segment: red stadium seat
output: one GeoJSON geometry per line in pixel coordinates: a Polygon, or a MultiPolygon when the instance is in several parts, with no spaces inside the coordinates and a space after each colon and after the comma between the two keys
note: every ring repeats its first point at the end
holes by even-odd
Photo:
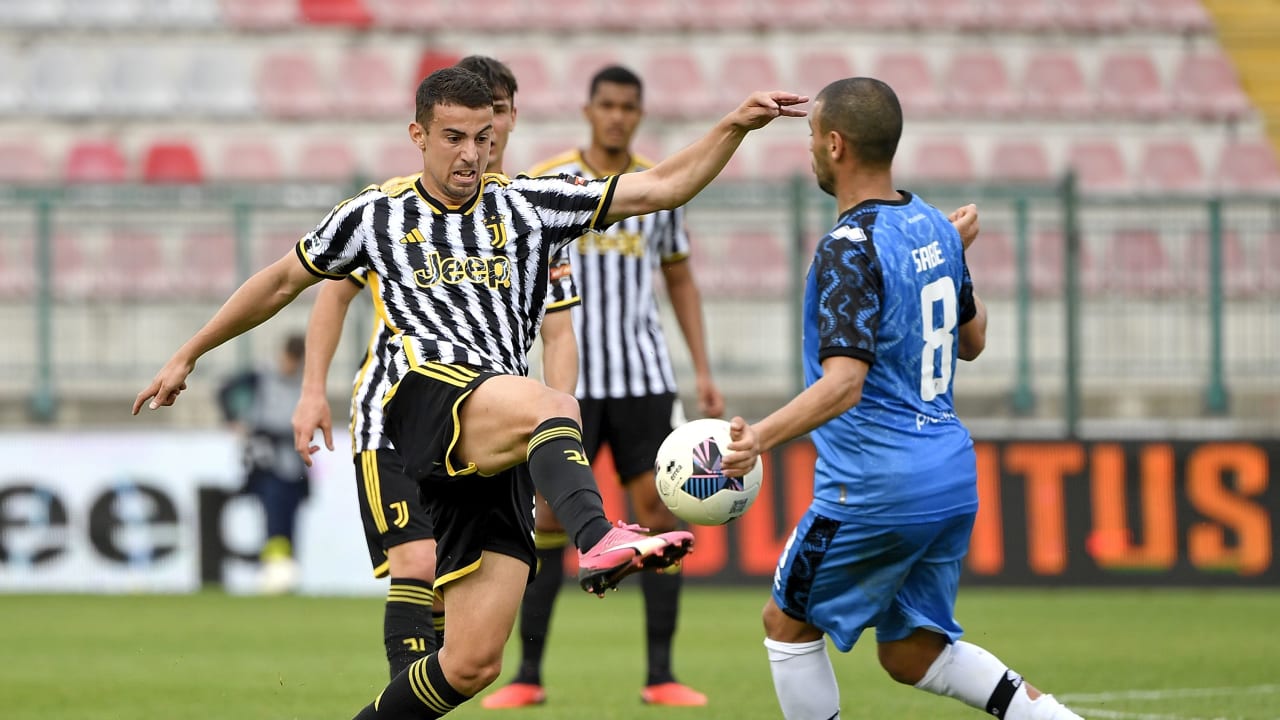
{"type": "Polygon", "coordinates": [[[563,103],[560,91],[560,85],[546,61],[546,53],[538,51],[504,53],[500,58],[512,71],[517,81],[518,87],[516,101],[518,112],[531,118],[540,119],[561,116],[578,116],[578,106],[567,106],[563,103]]]}
{"type": "Polygon", "coordinates": [[[68,182],[117,182],[126,180],[128,175],[128,166],[124,156],[116,144],[110,141],[81,141],[71,147],[66,157],[63,174],[68,182]]]}
{"type": "Polygon", "coordinates": [[[450,13],[441,11],[440,3],[434,0],[365,0],[365,5],[369,10],[375,25],[400,30],[436,29],[449,25],[452,18],[450,13]]]}
{"type": "Polygon", "coordinates": [[[526,29],[531,25],[533,15],[540,12],[556,13],[538,3],[525,0],[487,0],[466,5],[466,12],[459,12],[457,0],[437,0],[439,11],[448,13],[449,27],[488,32],[499,31],[515,31],[526,29]]]}
{"type": "MultiPolygon", "coordinates": [[[[670,30],[682,26],[685,21],[683,0],[646,0],[642,2],[628,3],[625,12],[601,12],[597,14],[597,21],[602,29],[608,31],[657,31],[670,30]]],[[[608,5],[613,4],[606,0],[601,0],[608,5]]]]}
{"type": "MultiPolygon", "coordinates": [[[[1250,262],[1245,247],[1238,233],[1227,229],[1223,234],[1222,258],[1223,288],[1229,297],[1239,297],[1249,295],[1260,289],[1259,276],[1250,262]]],[[[1202,294],[1206,293],[1209,286],[1210,263],[1209,259],[1210,241],[1206,232],[1194,232],[1187,245],[1182,285],[1202,294]]]]}
{"type": "MultiPolygon", "coordinates": [[[[1066,251],[1065,240],[1060,228],[1039,230],[1033,234],[1030,258],[1030,281],[1033,293],[1040,296],[1058,296],[1063,292],[1065,277],[1065,264],[1066,251]]],[[[1080,289],[1087,291],[1097,291],[1101,286],[1101,281],[1088,244],[1081,238],[1078,260],[1078,274],[1080,289]]]]}
{"type": "Polygon", "coordinates": [[[357,175],[358,163],[353,148],[343,139],[319,139],[306,142],[299,150],[298,159],[295,165],[295,177],[302,180],[345,181],[352,180],[357,175]]]}
{"type": "MultiPolygon", "coordinates": [[[[591,78],[600,70],[611,65],[621,65],[629,67],[621,61],[618,54],[615,50],[604,48],[596,48],[577,52],[567,58],[565,70],[559,86],[559,100],[569,113],[575,113],[587,102],[591,78]]],[[[647,78],[641,77],[646,86],[645,99],[649,98],[647,78]]],[[[524,80],[520,79],[522,94],[524,80]]]]}
{"type": "Polygon", "coordinates": [[[993,50],[980,50],[961,51],[952,57],[945,73],[941,86],[944,94],[946,107],[951,112],[962,115],[981,115],[995,117],[1002,117],[1010,113],[1018,103],[1018,99],[1012,88],[1003,60],[993,50]]]}
{"type": "Polygon", "coordinates": [[[375,155],[375,164],[371,169],[374,182],[381,182],[394,177],[398,177],[423,172],[423,161],[421,152],[406,138],[400,140],[386,141],[381,144],[375,155]]]}
{"type": "Polygon", "coordinates": [[[254,235],[251,240],[250,272],[254,272],[274,262],[293,250],[301,239],[312,228],[308,227],[300,230],[272,228],[254,235]]]}
{"type": "Polygon", "coordinates": [[[1044,145],[1037,140],[1012,140],[997,140],[991,152],[987,176],[996,180],[1047,182],[1053,180],[1053,171],[1044,145]]]}
{"type": "Polygon", "coordinates": [[[414,75],[411,79],[411,85],[410,92],[415,91],[422,80],[436,70],[455,65],[463,56],[451,51],[436,49],[428,49],[419,56],[414,75]]]}
{"type": "Polygon", "coordinates": [[[261,60],[257,88],[259,106],[270,116],[278,118],[311,118],[328,114],[332,108],[328,89],[311,53],[303,51],[277,51],[267,55],[261,60]]]}
{"type": "Polygon", "coordinates": [[[752,0],[698,0],[698,2],[685,3],[685,25],[696,30],[703,31],[738,30],[756,28],[758,24],[752,0]]]}
{"type": "Polygon", "coordinates": [[[1119,51],[1103,58],[1098,78],[1098,107],[1101,112],[1117,117],[1158,118],[1167,114],[1171,107],[1155,64],[1146,52],[1119,51]]]}
{"type": "Polygon", "coordinates": [[[875,58],[871,75],[887,83],[897,94],[907,121],[938,114],[942,108],[942,100],[926,57],[920,53],[912,51],[890,51],[882,53],[875,58]]]}
{"type": "Polygon", "coordinates": [[[976,176],[967,144],[961,139],[939,138],[923,140],[917,143],[906,175],[916,181],[951,183],[972,182],[976,176]]]}
{"type": "Polygon", "coordinates": [[[32,183],[44,182],[51,178],[51,171],[48,159],[41,144],[37,138],[32,137],[25,139],[16,139],[0,142],[0,181],[32,183]]]}
{"type": "Polygon", "coordinates": [[[1260,140],[1232,142],[1223,145],[1216,166],[1213,178],[1213,189],[1230,192],[1244,192],[1273,193],[1280,192],[1280,167],[1275,150],[1268,140],[1260,140]]]}
{"type": "Polygon", "coordinates": [[[872,29],[898,29],[907,27],[916,20],[912,4],[898,0],[858,0],[845,2],[837,1],[828,4],[829,27],[848,27],[872,29]]]}
{"type": "Polygon", "coordinates": [[[1173,108],[1177,113],[1208,119],[1238,119],[1250,113],[1252,104],[1241,86],[1234,66],[1226,55],[1221,52],[1186,54],[1177,67],[1171,87],[1171,97],[1173,108]]]}
{"type": "Polygon", "coordinates": [[[302,19],[309,24],[350,26],[359,28],[363,28],[372,24],[373,16],[360,0],[299,0],[300,5],[299,9],[302,19]]]}
{"type": "Polygon", "coordinates": [[[1111,237],[1105,264],[1104,289],[1126,294],[1135,293],[1142,295],[1167,294],[1179,288],[1179,280],[1158,232],[1147,228],[1129,228],[1117,230],[1111,237]]]}
{"type": "Polygon", "coordinates": [[[1133,11],[1129,0],[1071,0],[1063,5],[1057,22],[1062,28],[1073,31],[1111,33],[1127,30],[1134,22],[1133,11]]]}
{"type": "Polygon", "coordinates": [[[559,32],[577,32],[599,28],[601,21],[600,15],[617,11],[607,3],[600,3],[594,0],[525,0],[530,3],[524,9],[527,25],[532,28],[559,32]]]}
{"type": "Polygon", "coordinates": [[[824,49],[800,50],[796,57],[787,87],[795,88],[796,92],[813,96],[830,82],[855,76],[854,66],[847,51],[842,46],[824,49]]]}
{"type": "Polygon", "coordinates": [[[1110,140],[1079,141],[1071,146],[1068,152],[1068,165],[1076,174],[1080,187],[1087,192],[1107,192],[1128,190],[1131,185],[1127,163],[1119,147],[1110,140]]]}
{"type": "Polygon", "coordinates": [[[1202,164],[1194,146],[1183,140],[1159,140],[1150,142],[1144,147],[1139,165],[1137,184],[1140,190],[1159,192],[1199,192],[1205,189],[1205,178],[1202,164]]]}
{"type": "Polygon", "coordinates": [[[1048,50],[1033,54],[1026,65],[1021,84],[1023,112],[1031,116],[1050,118],[1080,118],[1089,114],[1095,105],[1076,55],[1069,51],[1048,50]]]}
{"type": "Polygon", "coordinates": [[[183,274],[183,293],[193,293],[200,297],[223,298],[237,286],[236,252],[236,241],[229,228],[202,228],[186,234],[182,239],[177,266],[183,274]]]}
{"type": "Polygon", "coordinates": [[[1008,234],[998,231],[982,230],[980,239],[965,251],[965,260],[972,276],[976,290],[980,296],[1009,296],[1016,286],[1016,257],[1013,242],[1008,234]]]}
{"type": "MultiPolygon", "coordinates": [[[[660,118],[699,118],[714,114],[721,108],[707,82],[697,57],[687,51],[662,49],[654,52],[646,59],[642,75],[649,88],[645,100],[648,111],[660,118]]],[[[726,113],[731,108],[723,108],[726,113]]]]}
{"type": "Polygon", "coordinates": [[[162,297],[175,291],[185,282],[185,277],[179,282],[180,275],[171,272],[167,265],[164,252],[165,248],[162,239],[149,230],[134,226],[114,227],[108,234],[106,248],[102,255],[103,266],[95,283],[94,294],[117,298],[133,299],[162,297]]]}
{"type": "Polygon", "coordinates": [[[1210,32],[1213,28],[1213,22],[1202,0],[1129,0],[1133,10],[1133,21],[1136,26],[1166,32],[1176,32],[1192,34],[1210,32]]]}
{"type": "Polygon", "coordinates": [[[405,89],[406,83],[399,66],[385,54],[373,48],[362,48],[348,51],[339,62],[336,98],[337,109],[343,116],[365,118],[393,118],[404,119],[412,117],[414,101],[412,94],[405,89]]]}
{"type": "Polygon", "coordinates": [[[1026,32],[1042,32],[1054,28],[1058,21],[1058,5],[1056,0],[987,0],[985,22],[989,30],[1010,30],[1026,32]]]}
{"type": "Polygon", "coordinates": [[[720,57],[716,86],[719,90],[718,105],[724,108],[726,112],[739,104],[752,92],[763,89],[781,89],[783,85],[773,57],[766,48],[758,50],[734,50],[726,52],[720,57]]]}
{"type": "Polygon", "coordinates": [[[950,30],[971,30],[983,28],[987,25],[984,0],[914,0],[914,13],[916,24],[927,30],[943,28],[950,30]]]}
{"type": "Polygon", "coordinates": [[[232,27],[253,30],[278,29],[297,24],[299,17],[298,0],[221,0],[223,18],[232,27]]]}
{"type": "Polygon", "coordinates": [[[222,148],[219,161],[217,165],[216,178],[222,180],[257,182],[278,180],[282,178],[282,166],[275,144],[268,140],[231,141],[222,148]]]}
{"type": "Polygon", "coordinates": [[[204,181],[202,164],[194,147],[185,142],[158,142],[150,146],[144,153],[142,174],[144,182],[153,183],[198,183],[204,181]]]}
{"type": "Polygon", "coordinates": [[[755,0],[755,16],[757,25],[769,30],[802,30],[825,29],[830,22],[827,4],[824,0],[788,0],[784,3],[771,0],[755,0]]]}
{"type": "Polygon", "coordinates": [[[766,179],[781,180],[789,179],[797,175],[807,180],[812,179],[812,154],[808,144],[802,136],[783,140],[773,140],[765,143],[757,153],[755,175],[766,179]]]}

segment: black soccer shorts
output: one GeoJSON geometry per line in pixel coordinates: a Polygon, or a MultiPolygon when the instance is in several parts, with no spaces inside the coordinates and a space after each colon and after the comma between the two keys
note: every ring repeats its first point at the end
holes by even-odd
{"type": "Polygon", "coordinates": [[[593,460],[602,444],[609,444],[615,466],[622,481],[653,471],[658,450],[674,426],[678,400],[675,392],[634,397],[601,399],[578,399],[582,416],[584,446],[589,459],[593,460]]]}
{"type": "Polygon", "coordinates": [[[389,575],[388,549],[408,542],[433,538],[433,528],[429,513],[421,501],[419,486],[406,475],[401,459],[393,448],[362,451],[354,456],[359,507],[374,576],[379,578],[389,575]]]}

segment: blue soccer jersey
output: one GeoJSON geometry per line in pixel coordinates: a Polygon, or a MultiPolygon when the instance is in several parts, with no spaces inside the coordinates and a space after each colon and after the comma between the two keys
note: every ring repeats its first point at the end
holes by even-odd
{"type": "Polygon", "coordinates": [[[977,510],[976,467],[971,437],[954,413],[952,387],[958,348],[958,327],[975,316],[973,292],[958,231],[937,209],[906,192],[900,201],[867,200],[846,212],[819,244],[805,283],[803,349],[806,387],[821,377],[823,359],[843,354],[870,363],[859,404],[812,432],[818,455],[815,471],[815,509],[834,518],[876,524],[923,523],[977,510]]]}

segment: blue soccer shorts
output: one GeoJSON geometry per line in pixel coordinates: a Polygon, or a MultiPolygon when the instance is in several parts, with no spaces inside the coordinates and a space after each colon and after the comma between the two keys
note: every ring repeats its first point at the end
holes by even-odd
{"type": "Polygon", "coordinates": [[[929,523],[892,526],[868,525],[825,517],[810,507],[788,540],[775,573],[772,594],[775,603],[788,616],[810,624],[825,632],[842,652],[850,651],[864,629],[875,626],[878,643],[904,639],[918,628],[926,628],[947,636],[949,643],[958,640],[964,632],[953,616],[962,560],[966,554],[975,513],[968,513],[929,523]]]}

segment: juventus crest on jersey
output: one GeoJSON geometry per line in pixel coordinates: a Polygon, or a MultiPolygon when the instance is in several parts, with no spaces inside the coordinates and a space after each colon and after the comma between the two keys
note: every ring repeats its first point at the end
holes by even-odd
{"type": "Polygon", "coordinates": [[[325,278],[342,278],[364,267],[378,276],[375,299],[392,334],[386,346],[388,385],[393,388],[409,369],[430,361],[457,364],[508,374],[527,375],[527,355],[540,325],[547,300],[548,257],[585,231],[602,228],[616,178],[595,180],[567,177],[516,178],[487,173],[474,199],[453,208],[428,195],[416,175],[369,187],[335,207],[297,246],[297,254],[309,270],[325,278]]]}
{"type": "MultiPolygon", "coordinates": [[[[574,277],[582,295],[582,304],[573,310],[575,333],[579,341],[580,370],[576,396],[596,399],[641,396],[677,391],[675,377],[653,288],[659,264],[686,260],[690,247],[684,224],[684,209],[680,208],[625,219],[601,232],[589,232],[571,246],[574,277]]],[[[530,174],[595,176],[576,149],[537,165],[530,174]]],[[[652,163],[635,157],[629,172],[647,169],[652,163]]]]}

